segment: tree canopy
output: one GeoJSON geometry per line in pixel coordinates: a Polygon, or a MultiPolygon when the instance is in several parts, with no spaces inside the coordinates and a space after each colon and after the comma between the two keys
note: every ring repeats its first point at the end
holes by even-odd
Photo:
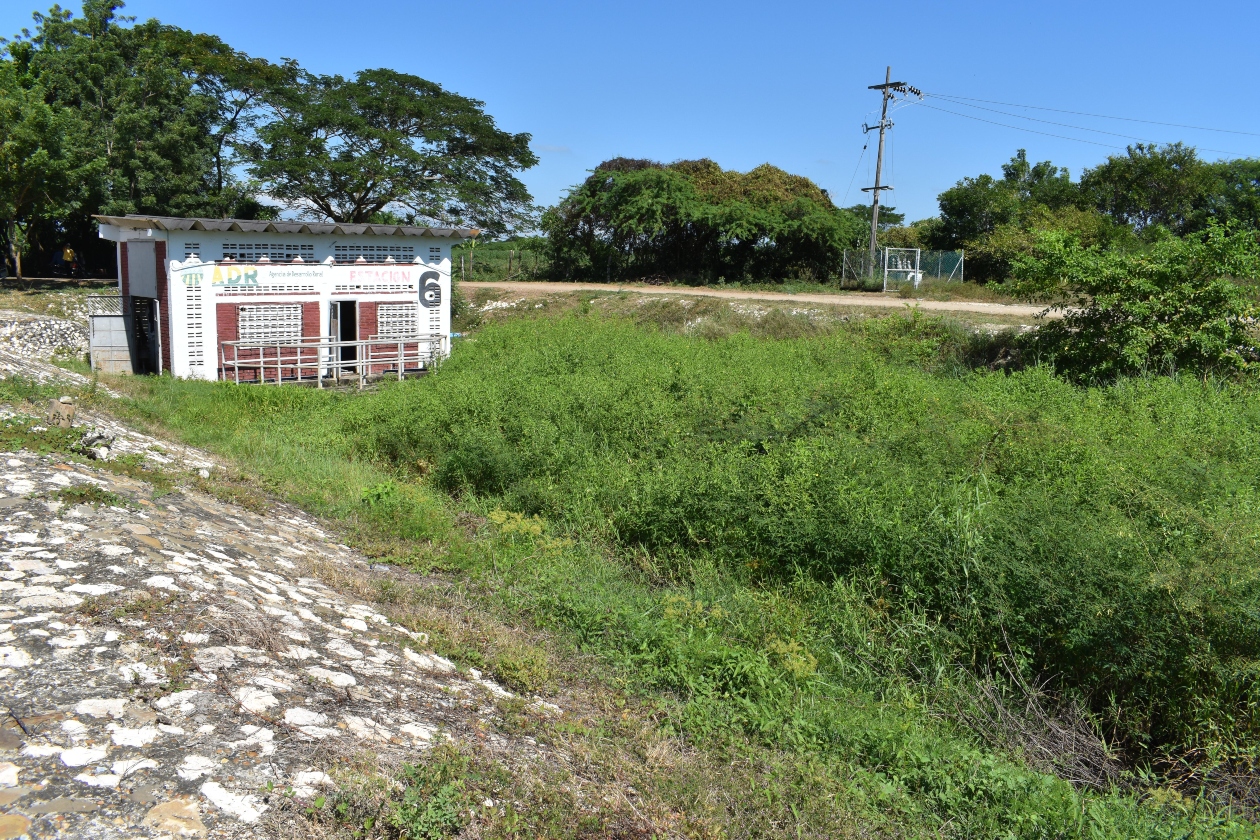
{"type": "Polygon", "coordinates": [[[826,193],[809,180],[766,164],[744,173],[723,169],[709,159],[681,161],[666,165],[648,160],[617,158],[605,162],[542,218],[556,272],[564,276],[608,280],[660,276],[701,281],[801,278],[826,279],[839,271],[843,250],[860,242],[866,224],[850,212],[835,207],[826,193]]]}
{"type": "Polygon", "coordinates": [[[181,216],[271,218],[286,210],[333,221],[367,221],[377,212],[441,223],[470,223],[502,231],[530,215],[530,196],[514,173],[535,163],[527,135],[501,132],[479,102],[445,91],[435,83],[387,70],[366,70],[351,80],[313,76],[291,62],[276,64],[246,55],[213,36],[122,16],[119,0],[85,0],[80,16],[58,7],[33,15],[35,25],[4,44],[0,59],[0,234],[15,255],[22,247],[39,262],[63,244],[71,244],[100,269],[113,265],[112,250],[96,239],[92,213],[146,213],[181,216]]]}
{"type": "Polygon", "coordinates": [[[514,172],[536,165],[538,159],[529,148],[530,135],[504,133],[483,110],[484,103],[446,91],[438,84],[385,68],[359,72],[354,79],[299,73],[293,84],[275,90],[266,98],[267,120],[258,127],[254,138],[243,147],[252,174],[265,186],[267,193],[291,207],[337,222],[362,223],[391,208],[403,208],[415,218],[470,223],[498,232],[513,229],[530,219],[531,198],[514,172]]]}

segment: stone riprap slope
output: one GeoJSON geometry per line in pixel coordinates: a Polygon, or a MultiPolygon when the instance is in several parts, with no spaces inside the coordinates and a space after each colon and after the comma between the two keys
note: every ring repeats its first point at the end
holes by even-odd
{"type": "MultiPolygon", "coordinates": [[[[495,735],[496,702],[511,695],[473,670],[463,672],[425,646],[426,638],[390,622],[370,606],[345,599],[320,581],[321,573],[375,575],[366,562],[296,510],[276,506],[266,518],[187,488],[153,500],[149,484],[107,471],[25,451],[0,455],[0,715],[0,837],[274,837],[286,818],[333,784],[339,764],[366,751],[383,767],[396,765],[446,739],[472,739],[525,757],[537,748],[495,735]],[[59,500],[92,497],[104,502],[93,505],[59,500]]],[[[201,471],[212,459],[185,451],[161,456],[177,468],[201,471]]],[[[536,700],[532,713],[549,716],[559,711],[536,700]]]]}
{"type": "Polygon", "coordinates": [[[30,358],[47,359],[60,351],[80,355],[88,351],[88,335],[85,310],[79,317],[61,318],[8,310],[0,310],[0,348],[30,358]]]}

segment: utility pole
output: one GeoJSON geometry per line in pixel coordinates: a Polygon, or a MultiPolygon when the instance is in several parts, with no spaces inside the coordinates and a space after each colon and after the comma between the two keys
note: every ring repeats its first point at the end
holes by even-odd
{"type": "MultiPolygon", "coordinates": [[[[872,212],[869,251],[869,262],[871,274],[875,271],[880,194],[881,190],[893,190],[893,186],[881,185],[882,163],[886,130],[894,126],[887,118],[888,104],[894,93],[912,93],[922,98],[922,92],[904,82],[891,82],[891,66],[886,67],[886,78],[883,84],[869,86],[868,89],[880,90],[882,98],[881,117],[878,125],[879,137],[874,186],[861,188],[872,193],[872,212]]],[[[868,133],[877,127],[863,125],[863,131],[868,133]]]]}
{"type": "MultiPolygon", "coordinates": [[[[874,186],[861,189],[872,192],[872,212],[869,247],[869,271],[874,275],[877,250],[877,237],[880,194],[881,190],[892,189],[894,187],[881,185],[882,161],[885,139],[885,131],[892,125],[887,119],[887,107],[894,88],[905,83],[891,83],[891,66],[886,68],[886,79],[884,84],[871,86],[867,88],[881,90],[882,99],[881,116],[878,126],[879,136],[874,186]]],[[[873,127],[864,126],[864,131],[869,132],[873,127]]]]}

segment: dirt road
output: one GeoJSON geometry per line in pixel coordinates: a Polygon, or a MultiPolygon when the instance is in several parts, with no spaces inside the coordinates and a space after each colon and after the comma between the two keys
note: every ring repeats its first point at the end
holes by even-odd
{"type": "MultiPolygon", "coordinates": [[[[630,284],[626,285],[549,282],[468,282],[460,283],[463,288],[505,289],[529,295],[583,291],[602,291],[625,290],[643,294],[701,296],[732,299],[864,307],[903,308],[909,305],[928,311],[983,313],[1033,318],[1045,310],[1044,306],[992,303],[973,301],[944,301],[905,299],[873,293],[825,294],[791,294],[730,289],[691,288],[630,284]]],[[[1056,312],[1048,317],[1058,317],[1056,312]]]]}

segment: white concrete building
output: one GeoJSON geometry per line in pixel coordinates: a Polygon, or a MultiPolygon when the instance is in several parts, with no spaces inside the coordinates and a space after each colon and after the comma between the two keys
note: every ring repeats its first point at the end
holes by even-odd
{"type": "Polygon", "coordinates": [[[325,382],[329,377],[397,375],[424,368],[433,357],[449,352],[451,275],[450,246],[479,233],[471,229],[131,216],[98,216],[101,237],[118,243],[119,296],[97,301],[93,311],[93,365],[104,369],[208,379],[325,382]]]}

